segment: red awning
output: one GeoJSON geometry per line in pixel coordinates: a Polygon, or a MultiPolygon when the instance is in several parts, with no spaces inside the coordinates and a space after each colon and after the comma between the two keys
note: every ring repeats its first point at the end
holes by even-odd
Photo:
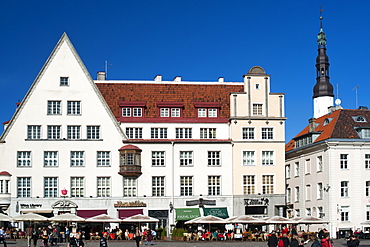
{"type": "Polygon", "coordinates": [[[77,210],[77,216],[79,216],[84,218],[88,218],[96,216],[102,214],[107,214],[107,210],[105,209],[101,209],[103,210],[77,210]]]}
{"type": "Polygon", "coordinates": [[[143,209],[118,209],[118,216],[120,219],[124,219],[131,216],[139,214],[143,214],[143,209]]]}

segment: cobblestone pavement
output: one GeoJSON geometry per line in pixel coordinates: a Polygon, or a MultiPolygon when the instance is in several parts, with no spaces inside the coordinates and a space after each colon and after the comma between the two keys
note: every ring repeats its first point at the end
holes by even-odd
{"type": "MultiPolygon", "coordinates": [[[[168,241],[155,241],[154,247],[203,247],[201,246],[208,247],[242,247],[240,246],[247,247],[247,246],[254,247],[266,247],[268,242],[264,242],[232,241],[202,241],[198,242],[190,241],[188,242],[168,241]]],[[[118,241],[108,241],[108,247],[136,247],[135,241],[118,241]]],[[[27,242],[23,239],[19,239],[15,241],[10,240],[6,242],[8,242],[8,247],[27,247],[27,242]]],[[[85,247],[99,247],[99,241],[85,241],[85,247]]],[[[338,240],[334,240],[335,247],[339,247],[346,246],[346,242],[343,238],[338,240]]],[[[366,240],[361,240],[360,247],[370,247],[370,240],[368,239],[366,240]]],[[[66,243],[59,243],[58,246],[63,247],[67,247],[66,243]]],[[[304,246],[311,247],[311,242],[304,246]]],[[[42,246],[40,240],[38,243],[38,247],[42,246]]],[[[144,247],[147,245],[142,245],[144,247]]],[[[0,246],[2,246],[1,242],[0,246]]]]}

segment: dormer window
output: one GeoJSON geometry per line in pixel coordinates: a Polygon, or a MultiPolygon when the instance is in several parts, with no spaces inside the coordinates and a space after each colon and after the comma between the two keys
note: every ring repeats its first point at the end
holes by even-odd
{"type": "Polygon", "coordinates": [[[370,138],[370,128],[356,128],[356,132],[358,133],[359,137],[363,139],[367,139],[370,138]]]}
{"type": "Polygon", "coordinates": [[[367,122],[364,116],[355,116],[353,117],[352,117],[355,122],[367,122]]]}
{"type": "Polygon", "coordinates": [[[198,118],[216,118],[219,116],[220,104],[219,102],[194,102],[194,105],[196,109],[196,113],[198,118]]]}
{"type": "Polygon", "coordinates": [[[157,102],[157,106],[159,109],[159,116],[162,117],[181,117],[182,113],[182,110],[184,106],[182,102],[157,102]]]}
{"type": "Polygon", "coordinates": [[[145,102],[140,102],[138,101],[134,102],[126,101],[122,101],[120,102],[119,103],[120,108],[121,106],[122,117],[143,117],[143,113],[145,105],[145,102]]]}
{"type": "Polygon", "coordinates": [[[331,122],[332,118],[326,118],[324,121],[323,126],[326,126],[327,125],[331,122]]]}

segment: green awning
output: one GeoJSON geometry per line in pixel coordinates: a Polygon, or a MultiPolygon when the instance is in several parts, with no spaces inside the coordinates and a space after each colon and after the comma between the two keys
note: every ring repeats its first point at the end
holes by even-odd
{"type": "Polygon", "coordinates": [[[227,208],[226,207],[224,208],[203,208],[204,214],[204,216],[206,216],[210,215],[222,218],[224,218],[224,219],[229,217],[228,214],[227,208]]]}
{"type": "Polygon", "coordinates": [[[180,209],[175,209],[176,211],[176,220],[180,220],[185,221],[191,220],[201,216],[199,208],[182,208],[180,209]]]}

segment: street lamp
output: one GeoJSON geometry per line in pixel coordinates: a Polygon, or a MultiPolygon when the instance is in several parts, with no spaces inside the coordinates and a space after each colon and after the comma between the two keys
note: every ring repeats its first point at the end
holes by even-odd
{"type": "Polygon", "coordinates": [[[169,203],[170,213],[172,213],[174,208],[172,202],[169,203]]]}

